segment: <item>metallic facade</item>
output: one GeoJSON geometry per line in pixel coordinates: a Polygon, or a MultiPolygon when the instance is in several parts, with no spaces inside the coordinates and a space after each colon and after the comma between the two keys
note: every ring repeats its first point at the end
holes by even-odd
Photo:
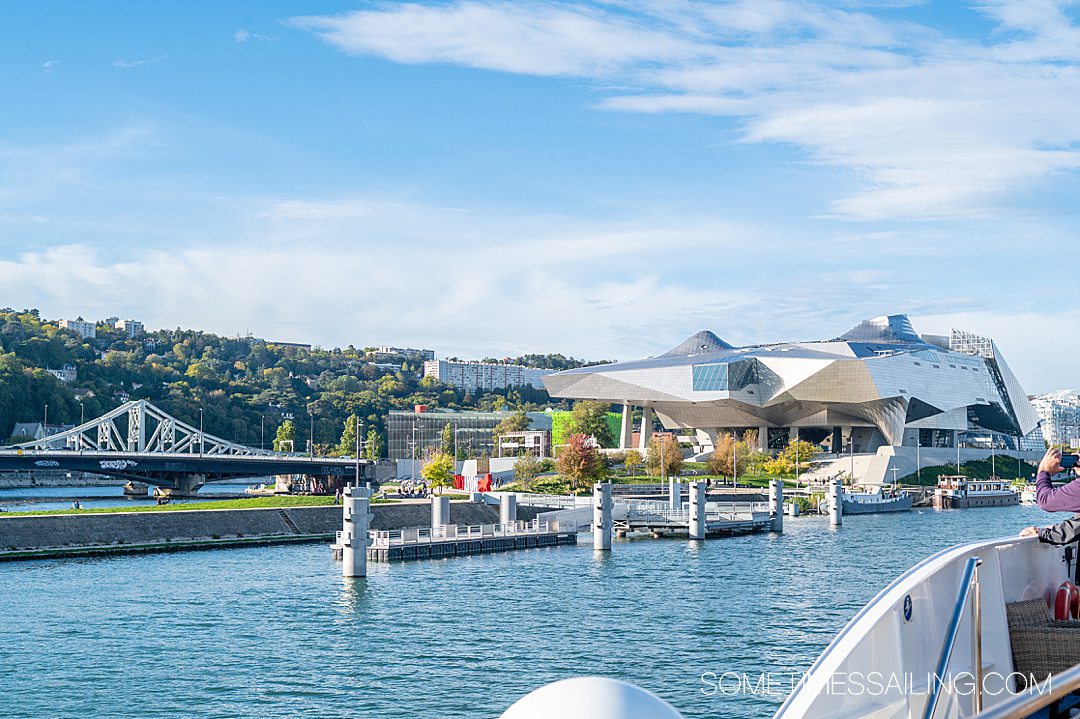
{"type": "Polygon", "coordinates": [[[992,340],[956,330],[948,337],[918,335],[905,315],[896,315],[869,319],[834,340],[733,347],[709,332],[699,332],[663,356],[564,371],[544,378],[546,388],[553,397],[599,400],[623,405],[626,414],[632,406],[642,406],[647,423],[653,411],[666,429],[695,429],[703,445],[713,444],[719,432],[757,428],[762,449],[784,445],[789,437],[799,436],[837,451],[871,452],[882,446],[913,446],[926,442],[934,446],[953,446],[961,433],[988,433],[1013,443],[1037,428],[1039,420],[1026,395],[992,340]]]}

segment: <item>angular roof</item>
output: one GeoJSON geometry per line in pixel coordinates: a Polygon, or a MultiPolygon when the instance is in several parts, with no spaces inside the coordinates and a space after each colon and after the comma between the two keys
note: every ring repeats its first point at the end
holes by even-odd
{"type": "Polygon", "coordinates": [[[702,330],[692,335],[675,347],[662,355],[664,357],[684,357],[718,352],[727,349],[732,349],[733,346],[725,342],[712,332],[707,330],[702,330]]]}
{"type": "Polygon", "coordinates": [[[913,327],[907,315],[900,314],[896,315],[881,316],[865,320],[838,338],[841,341],[874,342],[892,342],[925,344],[913,327]]]}

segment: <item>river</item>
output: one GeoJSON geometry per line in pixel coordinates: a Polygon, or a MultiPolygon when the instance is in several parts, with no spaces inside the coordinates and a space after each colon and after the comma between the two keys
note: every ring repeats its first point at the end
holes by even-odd
{"type": "Polygon", "coordinates": [[[661,695],[689,718],[770,717],[784,696],[782,678],[772,694],[709,695],[703,672],[780,676],[803,671],[856,611],[899,573],[933,552],[963,541],[1013,534],[1024,526],[1054,519],[1034,507],[1019,507],[848,517],[839,530],[820,517],[787,518],[783,535],[764,534],[694,543],[676,540],[618,540],[607,556],[594,553],[587,535],[575,546],[406,564],[370,565],[367,579],[343,580],[327,546],[320,544],[0,564],[0,597],[4,626],[0,650],[0,695],[6,717],[153,718],[491,718],[534,687],[574,675],[599,674],[631,680],[661,695]]]}

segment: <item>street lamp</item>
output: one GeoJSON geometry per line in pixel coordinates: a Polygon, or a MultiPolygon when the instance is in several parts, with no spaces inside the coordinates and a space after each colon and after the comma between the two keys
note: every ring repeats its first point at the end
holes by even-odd
{"type": "Polygon", "coordinates": [[[309,453],[309,459],[313,459],[313,443],[314,421],[314,414],[313,412],[309,414],[309,441],[308,445],[309,453]]]}
{"type": "Polygon", "coordinates": [[[80,426],[85,423],[85,410],[84,405],[82,401],[80,401],[80,426]]]}
{"type": "Polygon", "coordinates": [[[204,448],[204,412],[203,408],[199,408],[199,444],[200,450],[199,454],[200,458],[203,454],[204,448]]]}

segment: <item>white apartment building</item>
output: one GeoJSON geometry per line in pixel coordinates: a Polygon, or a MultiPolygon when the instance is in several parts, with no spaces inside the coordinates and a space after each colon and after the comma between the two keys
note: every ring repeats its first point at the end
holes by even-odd
{"type": "Polygon", "coordinates": [[[1042,422],[1041,427],[1044,439],[1051,445],[1059,444],[1075,447],[1080,446],[1080,397],[1076,390],[1062,390],[1034,397],[1031,402],[1042,422]]]}
{"type": "Polygon", "coordinates": [[[125,333],[129,338],[133,338],[145,331],[143,323],[132,319],[125,320],[120,320],[115,322],[115,328],[125,333]]]}
{"type": "Polygon", "coordinates": [[[96,338],[96,323],[84,321],[80,316],[77,320],[60,320],[59,323],[60,328],[69,330],[78,334],[84,338],[96,338]]]}
{"type": "Polygon", "coordinates": [[[538,389],[544,389],[543,377],[552,374],[552,370],[541,369],[517,365],[475,362],[454,362],[443,360],[429,360],[424,363],[424,376],[434,376],[442,383],[461,388],[468,391],[500,389],[515,386],[531,386],[538,389]]]}

